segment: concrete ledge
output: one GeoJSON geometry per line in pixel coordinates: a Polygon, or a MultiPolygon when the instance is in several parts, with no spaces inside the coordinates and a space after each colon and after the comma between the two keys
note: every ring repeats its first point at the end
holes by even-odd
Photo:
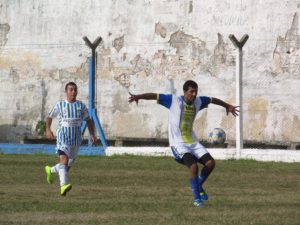
{"type": "MultiPolygon", "coordinates": [[[[236,159],[251,159],[259,161],[264,161],[287,162],[300,162],[300,151],[294,150],[289,150],[267,149],[243,149],[240,154],[240,156],[237,155],[236,149],[232,148],[228,149],[216,148],[209,148],[208,150],[214,158],[219,160],[236,159]]],[[[173,156],[169,147],[107,147],[105,151],[107,156],[116,155],[129,154],[133,155],[152,156],[173,156]]]]}
{"type": "MultiPolygon", "coordinates": [[[[300,162],[300,150],[291,150],[269,149],[243,149],[238,156],[235,148],[208,148],[208,150],[214,158],[219,160],[238,159],[251,159],[259,161],[291,162],[300,162]]],[[[80,147],[79,155],[92,155],[107,156],[127,154],[133,155],[150,156],[173,156],[169,147],[107,147],[104,151],[104,148],[100,146],[94,147],[84,146],[80,147]]],[[[34,154],[38,153],[49,154],[55,154],[55,145],[41,144],[0,144],[0,153],[7,154],[34,154]]]]}

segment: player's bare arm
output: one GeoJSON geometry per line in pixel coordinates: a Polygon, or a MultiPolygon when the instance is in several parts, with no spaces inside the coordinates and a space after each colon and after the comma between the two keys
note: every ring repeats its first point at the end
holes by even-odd
{"type": "Polygon", "coordinates": [[[240,106],[234,106],[227,103],[217,98],[211,98],[211,103],[222,106],[226,109],[227,116],[229,113],[233,113],[231,114],[236,117],[237,115],[238,117],[238,113],[240,111],[236,109],[240,106]]]}
{"type": "Polygon", "coordinates": [[[94,126],[92,121],[89,117],[86,122],[87,122],[87,126],[90,134],[91,142],[93,145],[95,142],[94,128],[93,130],[94,126]]]}
{"type": "Polygon", "coordinates": [[[145,100],[156,100],[157,98],[157,94],[155,93],[147,93],[136,95],[133,94],[129,92],[130,96],[129,99],[129,103],[133,102],[134,100],[138,105],[138,102],[140,99],[145,100]]]}
{"type": "Polygon", "coordinates": [[[52,131],[51,130],[52,118],[48,117],[46,120],[46,137],[51,140],[54,139],[54,136],[52,131]]]}

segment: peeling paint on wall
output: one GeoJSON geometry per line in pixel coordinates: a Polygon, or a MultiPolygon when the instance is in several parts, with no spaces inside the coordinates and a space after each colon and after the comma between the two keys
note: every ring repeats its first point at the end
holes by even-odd
{"type": "Polygon", "coordinates": [[[172,47],[176,48],[176,53],[179,55],[185,55],[189,57],[189,56],[193,58],[198,58],[204,55],[208,55],[209,53],[208,49],[206,47],[206,43],[198,38],[196,38],[183,32],[184,31],[177,31],[170,36],[170,38],[169,42],[172,47]]]}
{"type": "Polygon", "coordinates": [[[159,22],[155,24],[155,32],[156,34],[161,36],[163,38],[167,37],[166,36],[166,30],[160,22],[159,22]]]}
{"type": "Polygon", "coordinates": [[[115,39],[113,43],[114,48],[117,50],[118,53],[123,47],[124,45],[124,35],[120,37],[115,39]]]}
{"type": "Polygon", "coordinates": [[[290,73],[294,74],[294,76],[300,77],[300,65],[299,61],[300,53],[300,36],[298,26],[299,28],[299,19],[298,12],[294,14],[294,15],[291,26],[289,30],[287,30],[285,37],[280,37],[280,35],[277,39],[276,46],[274,50],[273,56],[275,67],[275,71],[278,73],[290,73]]]}
{"type": "Polygon", "coordinates": [[[130,87],[130,75],[125,73],[121,73],[120,75],[114,77],[114,79],[120,83],[120,84],[126,88],[130,87]]]}

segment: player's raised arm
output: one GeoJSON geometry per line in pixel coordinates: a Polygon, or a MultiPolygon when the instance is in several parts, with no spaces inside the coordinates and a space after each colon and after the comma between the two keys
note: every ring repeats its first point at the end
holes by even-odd
{"type": "Polygon", "coordinates": [[[135,95],[129,92],[130,96],[128,102],[129,100],[129,104],[130,103],[134,101],[138,104],[138,102],[140,99],[145,100],[157,100],[157,94],[155,93],[146,93],[135,95]]]}
{"type": "Polygon", "coordinates": [[[227,103],[217,98],[211,98],[211,103],[222,106],[226,109],[227,116],[230,113],[232,113],[234,117],[238,116],[238,114],[239,110],[236,109],[240,106],[234,106],[227,103]]]}

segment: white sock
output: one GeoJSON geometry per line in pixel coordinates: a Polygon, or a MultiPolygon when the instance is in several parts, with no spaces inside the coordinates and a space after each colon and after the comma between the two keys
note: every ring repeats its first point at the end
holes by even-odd
{"type": "Polygon", "coordinates": [[[59,168],[60,164],[59,163],[55,165],[56,166],[51,167],[51,173],[58,173],[59,172],[59,168]]]}
{"type": "Polygon", "coordinates": [[[59,168],[59,172],[60,182],[60,186],[62,186],[68,183],[67,172],[67,166],[65,165],[61,165],[60,163],[59,168]]]}

